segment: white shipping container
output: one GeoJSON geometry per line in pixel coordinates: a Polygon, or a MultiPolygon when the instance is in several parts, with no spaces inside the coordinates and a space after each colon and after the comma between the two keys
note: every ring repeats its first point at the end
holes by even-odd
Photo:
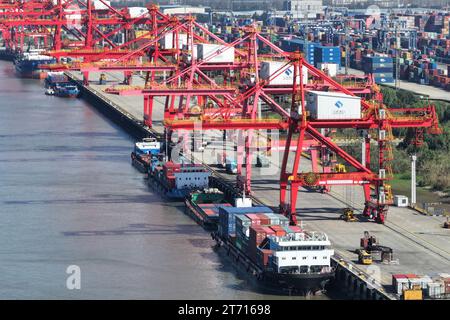
{"type": "Polygon", "coordinates": [[[198,59],[203,60],[207,59],[206,63],[234,63],[235,53],[234,47],[226,48],[226,46],[213,44],[198,44],[197,47],[198,59]],[[224,51],[219,54],[214,54],[220,50],[224,51]]]}
{"type": "Polygon", "coordinates": [[[318,63],[318,69],[320,69],[322,71],[327,71],[328,76],[333,77],[334,77],[337,75],[339,68],[338,64],[328,63],[318,63]]]}
{"type": "MultiPolygon", "coordinates": [[[[186,53],[183,54],[182,59],[184,62],[189,63],[192,61],[192,54],[194,59],[197,59],[197,44],[195,44],[194,43],[192,52],[188,54],[186,53]]],[[[183,45],[182,49],[184,50],[182,51],[188,51],[188,45],[183,45]]]]}
{"type": "Polygon", "coordinates": [[[408,278],[409,282],[409,287],[410,289],[414,289],[415,285],[416,286],[422,287],[421,280],[420,278],[408,278]]]}
{"type": "Polygon", "coordinates": [[[442,282],[432,282],[428,284],[426,292],[426,295],[430,297],[436,298],[440,298],[445,292],[444,291],[444,287],[442,282]]]}
{"type": "Polygon", "coordinates": [[[235,204],[234,202],[235,207],[252,207],[252,199],[250,198],[235,198],[235,204]]]}
{"type": "MultiPolygon", "coordinates": [[[[281,68],[287,64],[285,62],[273,61],[265,61],[261,63],[260,72],[260,79],[266,80],[270,79],[273,75],[278,73],[281,68]]],[[[292,85],[294,81],[294,66],[284,67],[284,71],[276,77],[271,80],[269,84],[272,85],[292,85]]],[[[302,69],[303,78],[303,82],[305,85],[308,81],[308,70],[304,65],[302,69]]],[[[300,78],[298,75],[297,82],[298,83],[300,82],[300,78]]]]}
{"type": "Polygon", "coordinates": [[[319,120],[334,119],[361,119],[361,101],[360,97],[352,96],[341,93],[332,92],[310,91],[307,95],[307,102],[306,107],[310,114],[311,118],[319,120]]]}
{"type": "Polygon", "coordinates": [[[431,278],[432,277],[426,276],[422,276],[424,277],[420,277],[420,281],[421,283],[422,289],[426,289],[428,286],[428,284],[433,282],[431,278]]]}
{"type": "Polygon", "coordinates": [[[130,16],[130,18],[134,18],[143,17],[148,15],[148,9],[145,7],[128,7],[128,12],[130,16]]]}
{"type": "Polygon", "coordinates": [[[409,289],[409,282],[407,278],[400,278],[398,279],[397,279],[395,284],[396,286],[396,293],[399,295],[403,294],[403,290],[409,289]]]}
{"type": "MultiPolygon", "coordinates": [[[[168,33],[164,35],[164,37],[159,40],[160,46],[163,49],[173,49],[175,48],[173,44],[174,40],[174,36],[173,33],[168,33]]],[[[178,34],[178,48],[182,49],[183,45],[187,45],[187,34],[178,34]]]]}
{"type": "Polygon", "coordinates": [[[103,2],[96,0],[94,0],[93,3],[93,9],[98,10],[104,10],[108,9],[108,6],[111,6],[111,2],[109,1],[103,1],[103,2]],[[106,3],[107,5],[104,4],[106,3]]]}
{"type": "Polygon", "coordinates": [[[408,207],[408,197],[401,195],[395,195],[394,198],[394,204],[398,207],[408,207]]]}

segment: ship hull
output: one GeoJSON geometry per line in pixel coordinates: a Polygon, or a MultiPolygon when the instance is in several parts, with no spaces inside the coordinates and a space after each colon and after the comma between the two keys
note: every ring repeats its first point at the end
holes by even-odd
{"type": "Polygon", "coordinates": [[[0,60],[13,61],[14,61],[15,55],[14,51],[6,49],[4,50],[0,50],[0,60]]]}
{"type": "Polygon", "coordinates": [[[55,92],[55,94],[54,95],[58,97],[65,98],[77,98],[79,93],[78,92],[76,93],[69,93],[59,92],[55,92]]]}
{"type": "Polygon", "coordinates": [[[201,213],[199,209],[188,200],[185,200],[185,214],[186,214],[191,217],[194,221],[208,231],[217,231],[217,219],[212,219],[208,217],[201,213]]]}
{"type": "Polygon", "coordinates": [[[46,73],[39,69],[39,65],[46,64],[54,63],[56,61],[50,61],[46,60],[42,61],[36,60],[24,60],[18,59],[14,61],[16,73],[19,77],[26,78],[40,78],[47,74],[46,73]]]}
{"type": "Polygon", "coordinates": [[[262,276],[263,280],[267,285],[279,287],[287,289],[293,290],[303,295],[309,295],[324,291],[327,285],[333,280],[335,276],[334,272],[323,273],[317,274],[287,274],[268,272],[264,272],[262,276]]]}
{"type": "Polygon", "coordinates": [[[148,173],[149,165],[149,163],[145,161],[138,157],[137,156],[133,151],[131,154],[132,165],[140,172],[146,174],[144,173],[148,173]]]}

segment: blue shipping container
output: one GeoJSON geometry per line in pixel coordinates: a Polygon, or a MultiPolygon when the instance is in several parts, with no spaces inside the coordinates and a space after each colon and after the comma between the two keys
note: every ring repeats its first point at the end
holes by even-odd
{"type": "Polygon", "coordinates": [[[395,81],[393,77],[374,77],[375,83],[379,84],[390,83],[394,83],[395,81]]]}
{"type": "Polygon", "coordinates": [[[299,39],[293,39],[289,40],[282,40],[282,44],[281,48],[285,51],[289,52],[300,51],[303,53],[308,63],[313,64],[314,64],[315,60],[314,53],[314,48],[319,45],[318,44],[318,43],[311,42],[307,42],[303,40],[299,39]]]}
{"type": "Polygon", "coordinates": [[[339,63],[340,65],[341,56],[340,49],[339,47],[323,46],[316,46],[314,49],[315,62],[318,63],[339,63]]]}
{"type": "Polygon", "coordinates": [[[242,208],[233,207],[219,206],[219,220],[221,231],[223,235],[228,235],[235,234],[236,230],[235,229],[235,219],[236,215],[242,215],[248,213],[273,213],[273,210],[265,206],[246,207],[242,208]]]}
{"type": "Polygon", "coordinates": [[[365,67],[364,70],[367,73],[374,73],[372,74],[379,73],[393,73],[394,69],[392,67],[388,68],[376,68],[374,69],[365,67]]]}
{"type": "Polygon", "coordinates": [[[363,56],[363,63],[371,63],[369,64],[378,63],[392,63],[393,61],[392,57],[374,56],[363,56]]]}

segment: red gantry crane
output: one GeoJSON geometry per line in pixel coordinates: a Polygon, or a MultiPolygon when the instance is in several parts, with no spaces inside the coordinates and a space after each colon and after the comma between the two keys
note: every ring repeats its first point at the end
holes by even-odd
{"type": "Polygon", "coordinates": [[[237,161],[238,165],[237,186],[247,194],[251,194],[252,143],[255,139],[255,131],[266,129],[286,131],[280,178],[280,212],[290,217],[292,224],[297,222],[298,191],[300,187],[321,187],[324,191],[335,185],[359,185],[364,189],[365,201],[364,215],[380,223],[385,222],[391,190],[386,183],[392,176],[391,163],[393,159],[391,143],[393,128],[415,128],[417,133],[416,143],[420,145],[424,130],[435,135],[440,132],[434,107],[389,109],[383,105],[381,94],[371,78],[363,82],[331,77],[307,63],[300,52],[288,53],[275,46],[252,26],[242,28],[243,36],[230,43],[225,42],[189,16],[185,17],[168,16],[161,13],[156,5],[150,5],[146,13],[137,17],[131,17],[127,9],[114,9],[107,2],[100,0],[101,8],[93,8],[91,1],[59,0],[54,3],[35,0],[26,6],[21,1],[9,7],[4,1],[6,11],[1,16],[0,25],[4,39],[17,44],[17,34],[21,40],[27,32],[46,33],[51,28],[53,37],[50,54],[56,57],[76,57],[83,61],[54,67],[82,71],[87,85],[90,71],[124,71],[126,83],[130,84],[133,71],[145,71],[147,75],[143,86],[115,86],[104,89],[107,93],[125,95],[142,95],[144,99],[144,123],[151,128],[155,97],[164,97],[164,124],[169,137],[174,131],[184,130],[182,137],[187,138],[187,131],[193,131],[200,126],[201,130],[238,130],[239,140],[244,142],[237,145],[237,161]],[[333,92],[351,96],[360,95],[361,116],[355,119],[325,119],[312,117],[306,96],[312,92],[333,92]],[[361,162],[338,146],[331,138],[331,131],[347,128],[376,132],[365,137],[365,164],[361,162]],[[326,160],[331,154],[342,160],[350,169],[345,171],[335,170],[323,161],[322,166],[318,166],[319,159],[326,160]],[[310,151],[312,163],[310,172],[299,172],[303,151],[310,151]],[[378,145],[378,168],[370,168],[371,140],[376,140],[378,145]],[[75,13],[68,7],[78,5],[82,17],[80,23],[67,27],[67,22],[75,13]],[[263,65],[277,64],[275,68],[263,77],[263,65]],[[259,54],[260,43],[269,47],[271,54],[259,54]],[[140,35],[132,37],[132,28],[143,28],[140,35]],[[114,38],[120,34],[127,35],[121,44],[114,38]],[[212,50],[200,54],[199,48],[205,51],[206,45],[214,45],[212,50]],[[72,37],[66,44],[62,39],[62,32],[72,37]],[[160,41],[170,39],[168,47],[161,47],[160,41]],[[289,74],[291,81],[276,81],[289,74]],[[290,105],[281,103],[279,97],[290,100],[290,105]],[[160,72],[169,72],[166,78],[157,77],[160,72]],[[278,116],[268,119],[267,113],[278,116]],[[270,111],[262,111],[262,104],[270,111]],[[43,31],[37,27],[46,27],[47,31],[43,31]],[[245,163],[245,175],[241,170],[245,163]]]}

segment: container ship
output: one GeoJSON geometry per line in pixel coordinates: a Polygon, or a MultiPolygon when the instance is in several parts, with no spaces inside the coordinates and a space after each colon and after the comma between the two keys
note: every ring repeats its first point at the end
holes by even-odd
{"type": "Polygon", "coordinates": [[[56,63],[56,58],[49,56],[40,54],[37,52],[26,52],[19,56],[14,60],[15,68],[17,74],[22,77],[29,78],[40,78],[41,72],[38,66],[45,64],[51,64],[56,63]]]}
{"type": "Polygon", "coordinates": [[[13,61],[15,56],[15,52],[11,49],[3,47],[0,47],[0,59],[3,60],[9,61],[13,61]]]}
{"type": "Polygon", "coordinates": [[[211,174],[203,165],[187,163],[176,163],[169,161],[161,164],[161,161],[156,161],[149,167],[148,180],[148,184],[162,191],[167,198],[174,200],[184,200],[192,191],[205,189],[209,187],[209,178],[211,174]]]}
{"type": "Polygon", "coordinates": [[[153,164],[155,167],[161,160],[157,158],[160,153],[161,147],[161,143],[156,140],[158,139],[152,138],[144,138],[143,141],[135,143],[134,149],[131,155],[132,164],[142,173],[148,174],[150,170],[150,166],[153,164]]]}
{"type": "Polygon", "coordinates": [[[331,258],[334,253],[326,233],[305,231],[298,226],[289,226],[289,219],[281,215],[273,213],[270,208],[264,206],[246,207],[219,206],[219,218],[218,229],[211,234],[218,247],[224,247],[227,253],[234,256],[233,261],[237,264],[241,264],[246,270],[251,272],[263,283],[277,289],[288,289],[299,294],[308,295],[324,291],[327,284],[334,278],[335,270],[331,265],[331,258]]]}

